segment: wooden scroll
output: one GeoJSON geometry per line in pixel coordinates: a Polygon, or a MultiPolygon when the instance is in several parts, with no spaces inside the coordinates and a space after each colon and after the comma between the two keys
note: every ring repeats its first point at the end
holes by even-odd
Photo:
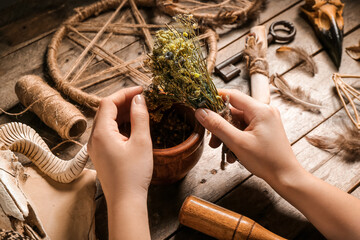
{"type": "Polygon", "coordinates": [[[179,222],[184,225],[216,238],[218,239],[231,240],[249,239],[258,240],[283,240],[285,239],[271,232],[252,220],[244,216],[231,211],[206,201],[194,196],[189,196],[184,202],[179,215],[179,222]]]}

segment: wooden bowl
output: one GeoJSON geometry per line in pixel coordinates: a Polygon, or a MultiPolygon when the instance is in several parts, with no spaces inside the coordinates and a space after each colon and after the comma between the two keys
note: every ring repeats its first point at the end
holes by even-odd
{"type": "Polygon", "coordinates": [[[204,134],[205,130],[202,126],[196,119],[193,110],[187,107],[183,106],[176,106],[177,111],[183,111],[185,114],[188,123],[192,125],[193,129],[194,129],[190,136],[183,142],[175,146],[170,148],[160,149],[153,149],[154,163],[154,168],[152,180],[151,184],[168,184],[173,183],[185,177],[188,172],[193,168],[200,158],[202,154],[203,150],[204,142],[204,134]]]}

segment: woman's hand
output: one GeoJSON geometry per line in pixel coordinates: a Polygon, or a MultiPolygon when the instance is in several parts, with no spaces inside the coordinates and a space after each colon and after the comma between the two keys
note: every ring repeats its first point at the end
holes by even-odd
{"type": "Polygon", "coordinates": [[[150,234],[148,221],[147,202],[147,194],[153,171],[153,160],[152,145],[149,126],[149,117],[144,97],[139,95],[142,91],[142,87],[135,87],[122,90],[102,100],[95,118],[92,131],[88,145],[88,151],[97,172],[107,203],[108,217],[109,239],[150,239],[150,234]],[[121,134],[118,126],[130,121],[131,125],[131,132],[129,138],[121,134]]]}
{"type": "Polygon", "coordinates": [[[122,90],[108,97],[102,99],[94,121],[93,129],[88,144],[88,151],[96,170],[104,192],[106,197],[107,201],[115,201],[124,195],[132,194],[142,196],[146,198],[149,184],[151,180],[153,168],[153,160],[152,145],[149,126],[149,117],[144,97],[139,95],[142,91],[142,87],[135,87],[122,90]],[[121,134],[118,127],[130,120],[131,124],[131,133],[129,139],[121,134]]]}
{"type": "Polygon", "coordinates": [[[251,172],[267,181],[279,180],[276,178],[290,177],[294,176],[293,173],[303,169],[296,159],[293,153],[282,124],[280,115],[277,109],[259,102],[237,90],[222,90],[218,92],[223,96],[227,96],[231,105],[230,108],[234,123],[245,123],[245,128],[243,131],[235,127],[217,114],[207,109],[197,109],[196,116],[199,122],[214,135],[209,144],[213,147],[219,146],[220,142],[216,140],[216,136],[227,145],[238,158],[241,163],[251,172]]]}
{"type": "Polygon", "coordinates": [[[228,96],[231,105],[230,109],[235,122],[244,122],[246,126],[243,131],[233,126],[217,114],[209,110],[199,108],[196,112],[196,116],[200,123],[214,134],[210,143],[212,147],[220,146],[220,142],[214,135],[226,144],[236,155],[240,161],[249,171],[265,180],[283,197],[304,214],[318,229],[327,239],[360,239],[360,228],[358,222],[360,211],[360,200],[321,180],[305,171],[298,162],[295,157],[285,133],[278,110],[272,107],[259,102],[235,90],[222,90],[219,94],[228,96]]]}

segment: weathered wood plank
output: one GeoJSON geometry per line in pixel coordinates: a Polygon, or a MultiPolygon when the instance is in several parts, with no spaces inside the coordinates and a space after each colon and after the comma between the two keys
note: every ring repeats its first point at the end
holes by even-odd
{"type": "Polygon", "coordinates": [[[55,31],[58,26],[67,18],[74,13],[73,8],[89,4],[97,0],[86,0],[64,1],[60,1],[56,0],[52,1],[30,1],[24,0],[9,4],[9,9],[2,9],[0,16],[0,33],[0,59],[5,56],[37,41],[45,37],[55,31]]]}
{"type": "Polygon", "coordinates": [[[290,8],[294,5],[302,1],[302,0],[293,1],[291,0],[282,0],[278,1],[267,1],[263,9],[261,10],[256,18],[241,26],[224,26],[223,29],[217,29],[218,35],[219,33],[220,39],[218,43],[218,48],[221,49],[240,38],[245,34],[249,32],[250,27],[257,25],[262,24],[269,21],[276,16],[280,14],[290,8]]]}

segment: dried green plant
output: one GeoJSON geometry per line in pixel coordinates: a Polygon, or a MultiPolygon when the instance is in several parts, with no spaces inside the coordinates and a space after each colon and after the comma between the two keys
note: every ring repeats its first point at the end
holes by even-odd
{"type": "MultiPolygon", "coordinates": [[[[198,24],[191,15],[179,15],[174,18],[178,26],[170,26],[165,30],[160,30],[156,32],[155,45],[147,63],[153,74],[153,78],[152,83],[144,93],[152,120],[160,122],[164,113],[175,103],[181,103],[194,109],[203,108],[208,108],[218,113],[231,123],[232,121],[230,111],[227,105],[219,94],[207,70],[206,61],[203,56],[198,38],[198,24]]],[[[232,162],[236,162],[236,156],[223,144],[222,154],[221,169],[225,169],[225,160],[232,162]]]]}
{"type": "Polygon", "coordinates": [[[201,108],[207,108],[219,113],[226,108],[224,101],[218,94],[218,92],[207,70],[206,61],[202,54],[200,44],[197,38],[198,29],[198,25],[192,15],[179,15],[174,18],[176,22],[177,26],[171,25],[167,29],[156,31],[155,45],[147,63],[153,74],[153,79],[149,89],[145,91],[148,107],[154,120],[160,120],[164,110],[168,109],[175,103],[182,103],[194,109],[201,108]]]}

